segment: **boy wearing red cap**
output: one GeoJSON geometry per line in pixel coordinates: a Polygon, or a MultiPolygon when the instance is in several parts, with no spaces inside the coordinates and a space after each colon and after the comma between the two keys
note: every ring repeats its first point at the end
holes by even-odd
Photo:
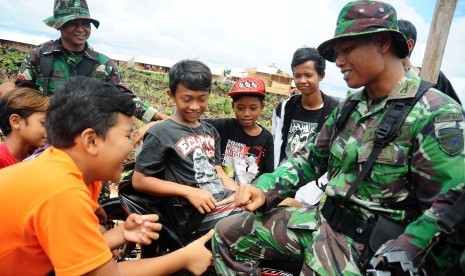
{"type": "Polygon", "coordinates": [[[222,168],[237,184],[249,184],[263,173],[273,172],[273,141],[271,133],[267,129],[256,123],[264,107],[264,101],[266,92],[264,82],[260,79],[252,76],[248,76],[238,80],[234,85],[232,91],[228,93],[232,100],[232,105],[236,118],[210,119],[204,119],[209,123],[214,126],[219,133],[221,138],[222,168]]]}

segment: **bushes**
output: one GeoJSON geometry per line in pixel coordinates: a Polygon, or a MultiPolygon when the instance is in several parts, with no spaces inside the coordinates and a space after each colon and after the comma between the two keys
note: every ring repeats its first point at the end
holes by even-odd
{"type": "MultiPolygon", "coordinates": [[[[129,88],[137,94],[143,102],[157,108],[166,114],[171,115],[174,110],[174,106],[166,92],[168,88],[168,75],[161,73],[154,73],[139,71],[123,67],[118,67],[124,81],[129,83],[129,88]]],[[[212,92],[209,99],[209,107],[205,113],[204,118],[226,118],[235,117],[232,111],[231,100],[226,94],[232,89],[232,83],[214,83],[212,87],[212,92]]],[[[1,53],[0,58],[0,84],[4,81],[14,81],[17,72],[21,63],[27,54],[16,50],[11,50],[0,48],[1,53]]],[[[281,101],[285,99],[285,96],[271,94],[267,94],[265,108],[258,123],[270,130],[271,128],[271,116],[276,105],[281,101]]]]}

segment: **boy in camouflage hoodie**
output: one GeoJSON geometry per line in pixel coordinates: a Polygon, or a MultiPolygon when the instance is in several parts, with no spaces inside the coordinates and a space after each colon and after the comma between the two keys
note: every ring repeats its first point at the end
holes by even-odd
{"type": "MultiPolygon", "coordinates": [[[[390,225],[408,226],[406,232],[415,233],[416,238],[409,236],[403,241],[421,247],[428,243],[422,237],[437,228],[433,223],[418,224],[416,220],[424,211],[430,208],[433,201],[443,199],[448,190],[465,182],[464,142],[465,122],[465,113],[457,103],[431,87],[424,93],[404,120],[400,134],[391,142],[385,145],[356,191],[351,196],[349,190],[374,146],[375,131],[393,100],[413,98],[419,90],[420,78],[413,72],[404,70],[401,59],[408,55],[408,46],[404,35],[398,31],[396,11],[390,4],[376,1],[355,1],[345,5],[339,14],[335,36],[318,47],[320,54],[340,68],[347,85],[352,88],[365,87],[350,99],[358,102],[339,131],[335,126],[335,122],[343,106],[349,104],[348,99],[334,110],[319,133],[311,139],[306,147],[292,156],[272,173],[263,175],[252,185],[240,185],[236,191],[234,200],[239,207],[252,212],[226,218],[217,224],[212,244],[217,272],[221,275],[259,275],[261,259],[293,261],[303,262],[301,275],[361,275],[363,270],[362,258],[365,263],[376,249],[370,248],[369,243],[378,219],[383,218],[390,225]],[[327,171],[329,182],[325,190],[326,201],[318,206],[309,208],[275,207],[283,198],[294,195],[297,189],[306,183],[316,179],[327,171]],[[329,208],[338,211],[337,219],[325,212],[329,208]]],[[[429,215],[431,223],[447,209],[438,208],[435,213],[429,215]]]]}

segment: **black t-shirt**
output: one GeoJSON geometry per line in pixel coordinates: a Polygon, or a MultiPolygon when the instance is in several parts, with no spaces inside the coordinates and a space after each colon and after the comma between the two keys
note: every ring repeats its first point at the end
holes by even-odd
{"type": "Polygon", "coordinates": [[[257,136],[251,136],[243,130],[238,120],[234,118],[226,118],[224,119],[204,119],[209,123],[215,127],[220,135],[221,139],[222,166],[224,171],[238,184],[249,184],[261,174],[273,171],[273,139],[271,133],[263,127],[261,133],[257,136]]]}
{"type": "Polygon", "coordinates": [[[137,155],[136,160],[135,170],[146,175],[155,176],[163,171],[163,179],[169,181],[201,188],[207,190],[213,194],[217,194],[225,190],[223,182],[218,177],[214,166],[220,164],[220,136],[214,127],[205,122],[200,122],[201,126],[192,129],[187,126],[179,124],[171,119],[168,119],[154,125],[146,132],[141,152],[137,155]]]}
{"type": "Polygon", "coordinates": [[[315,110],[308,110],[303,107],[301,101],[296,107],[292,115],[292,119],[288,133],[287,138],[285,151],[286,155],[286,159],[293,153],[300,150],[304,146],[306,145],[310,137],[314,134],[318,124],[318,121],[324,108],[322,108],[315,110]]]}

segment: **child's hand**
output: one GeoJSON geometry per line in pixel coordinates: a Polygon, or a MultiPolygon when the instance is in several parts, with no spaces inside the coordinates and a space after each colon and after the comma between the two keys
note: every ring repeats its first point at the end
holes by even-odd
{"type": "Polygon", "coordinates": [[[200,275],[205,272],[208,267],[211,263],[212,257],[212,253],[205,247],[205,243],[209,241],[214,234],[214,230],[212,229],[205,235],[196,240],[180,250],[183,250],[184,252],[186,262],[185,269],[195,275],[200,275]]]}
{"type": "Polygon", "coordinates": [[[217,201],[216,200],[211,193],[205,190],[203,190],[199,188],[193,188],[187,195],[187,200],[202,214],[204,214],[212,211],[216,206],[217,201]]]}
{"type": "Polygon", "coordinates": [[[126,241],[138,243],[149,244],[154,240],[158,239],[159,237],[158,231],[162,230],[162,225],[155,222],[159,219],[158,215],[153,214],[149,215],[143,215],[131,214],[124,223],[123,236],[126,241]]]}

